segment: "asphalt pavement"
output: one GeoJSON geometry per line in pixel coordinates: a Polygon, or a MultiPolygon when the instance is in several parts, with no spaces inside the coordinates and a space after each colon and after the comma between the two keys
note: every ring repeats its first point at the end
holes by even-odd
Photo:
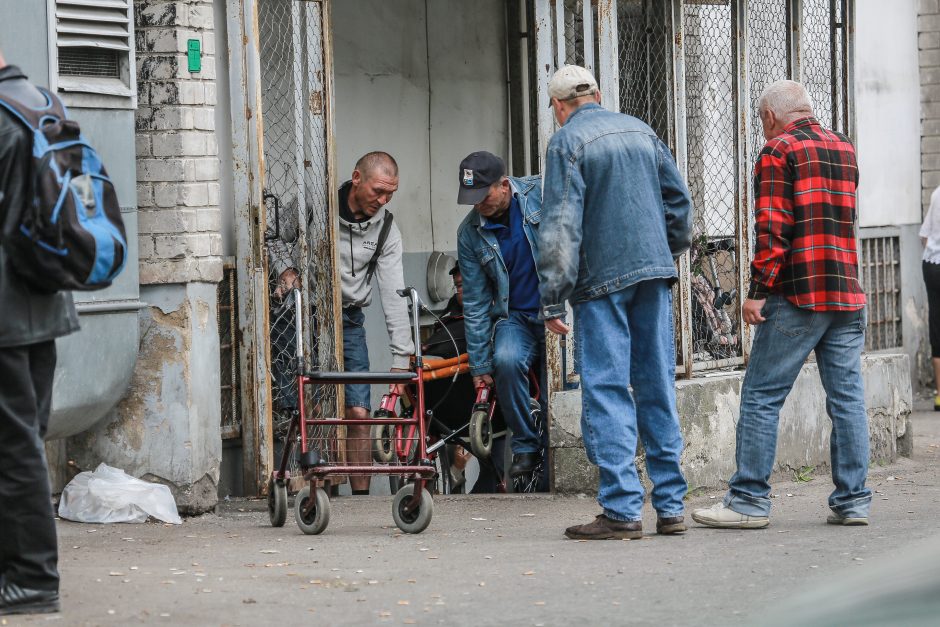
{"type": "MultiPolygon", "coordinates": [[[[657,537],[654,512],[645,512],[646,537],[631,541],[575,542],[562,537],[565,526],[591,520],[599,510],[592,497],[435,496],[432,525],[421,535],[403,535],[392,522],[391,497],[343,497],[333,500],[330,526],[322,536],[303,536],[290,514],[285,528],[270,528],[263,501],[225,502],[219,513],[185,520],[184,524],[92,525],[59,521],[63,608],[61,615],[7,618],[0,625],[59,623],[65,625],[362,625],[366,624],[411,625],[716,625],[761,624],[785,610],[787,603],[822,585],[891,563],[893,557],[936,536],[940,505],[940,413],[919,412],[914,415],[915,455],[888,467],[872,467],[869,482],[875,493],[870,527],[838,527],[825,525],[830,478],[825,472],[804,473],[802,482],[783,475],[774,484],[775,501],[769,528],[762,530],[714,530],[693,526],[683,537],[657,537]]],[[[723,493],[719,488],[688,499],[688,509],[713,504],[723,493]]]]}

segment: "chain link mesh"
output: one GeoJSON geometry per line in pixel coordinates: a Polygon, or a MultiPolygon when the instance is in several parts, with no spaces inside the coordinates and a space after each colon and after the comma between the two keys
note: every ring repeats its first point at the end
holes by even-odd
{"type": "Polygon", "coordinates": [[[738,165],[736,155],[737,126],[734,103],[737,98],[733,88],[736,65],[734,59],[734,25],[731,5],[728,0],[718,0],[705,4],[687,4],[683,7],[685,24],[684,49],[685,53],[688,177],[695,213],[691,254],[692,330],[693,362],[707,362],[741,356],[739,313],[735,305],[739,286],[735,239],[738,226],[737,207],[738,165]]]}
{"type": "Polygon", "coordinates": [[[801,5],[800,51],[801,69],[801,79],[814,104],[815,115],[823,126],[829,128],[833,128],[833,110],[832,91],[833,81],[831,27],[831,3],[835,0],[802,0],[801,5]]]}
{"type": "Polygon", "coordinates": [[[649,124],[661,139],[674,151],[674,134],[672,130],[671,114],[672,110],[670,81],[672,73],[671,39],[668,26],[669,3],[662,0],[620,0],[617,5],[618,50],[620,111],[638,118],[649,124]]]}
{"type": "MultiPolygon", "coordinates": [[[[266,215],[265,249],[267,254],[272,392],[276,439],[283,439],[291,418],[299,407],[296,381],[297,351],[294,288],[303,292],[304,353],[307,363],[320,370],[336,370],[334,324],[336,310],[328,196],[327,137],[326,139],[322,4],[307,0],[260,0],[258,7],[264,140],[264,203],[266,215]]],[[[337,415],[335,386],[315,389],[305,408],[314,415],[337,415]]],[[[310,433],[327,442],[335,449],[335,434],[310,433]]]]}
{"type": "Polygon", "coordinates": [[[565,64],[585,66],[583,5],[585,0],[564,0],[565,56],[565,64]]]}

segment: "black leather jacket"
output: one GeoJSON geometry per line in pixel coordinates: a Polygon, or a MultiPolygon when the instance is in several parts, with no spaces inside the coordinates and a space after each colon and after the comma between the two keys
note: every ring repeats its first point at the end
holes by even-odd
{"type": "MultiPolygon", "coordinates": [[[[0,348],[34,344],[51,340],[68,334],[78,329],[78,321],[70,291],[49,295],[35,292],[15,274],[0,239],[0,348]]],[[[27,201],[31,163],[30,155],[32,142],[27,129],[5,109],[0,108],[0,201],[0,234],[8,231],[12,207],[21,207],[27,201]]],[[[0,67],[0,94],[32,106],[46,102],[42,96],[26,79],[25,75],[15,66],[0,67]]]]}

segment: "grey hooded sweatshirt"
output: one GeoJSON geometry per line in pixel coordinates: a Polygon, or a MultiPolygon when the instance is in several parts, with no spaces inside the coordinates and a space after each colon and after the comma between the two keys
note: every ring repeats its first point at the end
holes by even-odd
{"type": "MultiPolygon", "coordinates": [[[[375,251],[383,223],[389,216],[384,207],[371,217],[356,221],[348,207],[348,194],[351,182],[345,182],[339,191],[339,230],[337,243],[340,253],[340,268],[342,301],[343,307],[366,307],[372,302],[372,285],[367,283],[368,265],[375,251]]],[[[392,367],[405,369],[409,367],[409,357],[415,352],[406,300],[398,295],[396,291],[404,288],[402,257],[402,237],[397,224],[393,221],[379,257],[375,273],[384,312],[392,357],[392,367]]]]}

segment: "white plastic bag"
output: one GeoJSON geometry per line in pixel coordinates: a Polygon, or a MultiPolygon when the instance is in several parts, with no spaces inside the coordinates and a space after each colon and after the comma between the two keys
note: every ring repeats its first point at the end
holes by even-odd
{"type": "Polygon", "coordinates": [[[181,524],[176,505],[168,486],[148,482],[132,477],[121,470],[102,463],[92,472],[88,471],[80,473],[67,484],[62,493],[58,511],[60,518],[87,523],[145,523],[149,516],[168,523],[181,524]]]}

